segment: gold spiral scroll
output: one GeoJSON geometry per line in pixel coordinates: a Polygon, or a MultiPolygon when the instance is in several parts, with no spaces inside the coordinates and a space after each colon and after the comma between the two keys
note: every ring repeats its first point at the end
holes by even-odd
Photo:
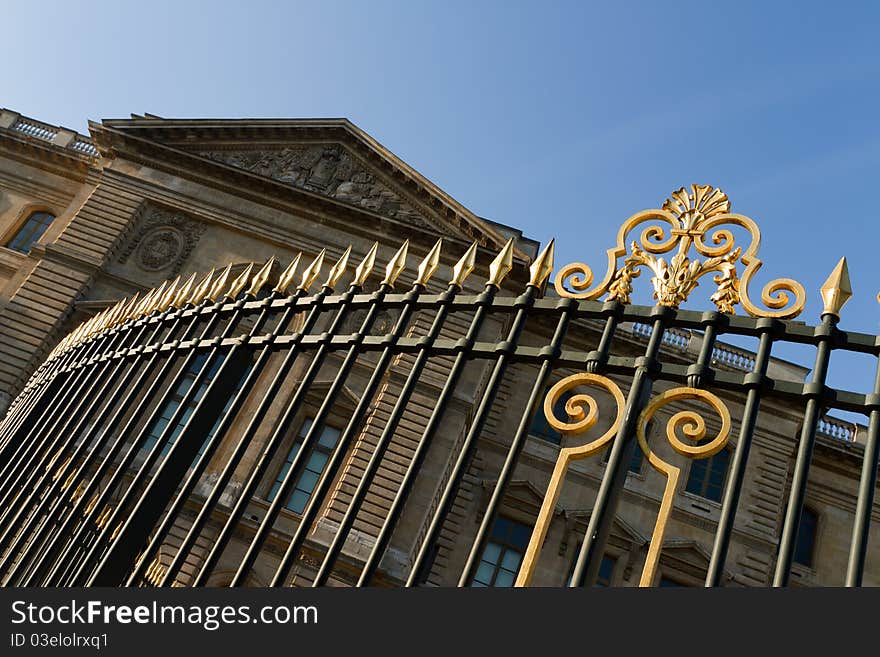
{"type": "Polygon", "coordinates": [[[612,395],[617,405],[615,420],[607,431],[600,437],[586,444],[561,449],[553,472],[515,584],[519,587],[529,586],[544,542],[569,464],[573,461],[589,457],[607,446],[616,433],[622,420],[625,403],[624,396],[617,384],[604,376],[587,373],[578,373],[562,379],[549,390],[544,401],[544,413],[551,427],[564,435],[575,435],[583,433],[595,425],[599,418],[598,404],[593,396],[584,393],[575,394],[566,401],[565,411],[570,421],[564,421],[554,417],[554,407],[563,394],[579,386],[588,386],[603,389],[612,395]]]}
{"type": "Polygon", "coordinates": [[[679,411],[672,416],[666,425],[666,435],[673,449],[681,455],[694,459],[711,457],[725,447],[730,434],[731,420],[728,408],[718,397],[708,391],[689,387],[679,387],[664,392],[651,401],[640,414],[637,426],[637,436],[640,447],[654,469],[666,476],[667,482],[640,581],[640,587],[648,587],[652,585],[659,559],[663,538],[670,513],[681,470],[659,458],[649,447],[645,433],[647,425],[660,408],[673,402],[685,400],[696,400],[708,404],[720,416],[721,424],[717,436],[707,443],[699,444],[706,436],[706,425],[703,416],[692,410],[679,411]],[[679,429],[694,445],[683,442],[677,435],[679,429]]]}

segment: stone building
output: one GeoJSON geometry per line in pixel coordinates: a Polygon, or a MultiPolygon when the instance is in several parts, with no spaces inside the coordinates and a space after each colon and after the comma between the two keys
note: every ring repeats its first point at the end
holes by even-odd
{"type": "MultiPolygon", "coordinates": [[[[386,266],[407,239],[407,279],[441,237],[440,265],[445,273],[476,242],[476,274],[464,282],[464,293],[480,294],[489,265],[512,237],[511,269],[498,294],[513,298],[524,290],[541,245],[517,229],[477,216],[347,120],[169,120],[149,115],[90,123],[88,136],[0,109],[0,415],[63,337],[120,299],[229,265],[229,278],[263,267],[272,282],[300,251],[305,264],[325,249],[325,264],[341,259],[350,245],[352,262],[361,261],[378,242],[377,268],[386,266]]],[[[255,466],[290,398],[303,395],[229,541],[201,583],[220,586],[232,582],[313,419],[335,383],[333,373],[346,365],[342,352],[333,351],[305,392],[298,393],[308,364],[297,360],[270,400],[237,469],[171,578],[176,585],[193,585],[239,495],[247,469],[255,466]]],[[[771,583],[804,409],[770,392],[761,405],[721,583],[728,586],[767,586],[771,583]]],[[[825,416],[820,419],[790,578],[791,585],[841,585],[846,568],[867,428],[825,416]]],[[[458,582],[539,371],[534,362],[513,362],[504,372],[421,581],[438,586],[458,582]]],[[[647,437],[659,457],[683,470],[651,584],[697,586],[705,580],[744,396],[727,389],[720,393],[734,421],[730,440],[720,452],[704,460],[682,459],[662,437],[664,421],[650,422],[647,437]]],[[[487,538],[477,545],[479,561],[471,584],[510,585],[516,576],[560,450],[601,434],[612,422],[605,417],[585,436],[561,436],[537,411],[487,538]]],[[[374,584],[405,584],[484,390],[489,385],[492,361],[469,360],[403,509],[374,584]]],[[[454,359],[451,353],[429,358],[326,582],[332,585],[355,584],[388,513],[454,359]]],[[[337,532],[416,356],[399,352],[390,363],[334,476],[285,583],[310,585],[337,532]]],[[[272,523],[243,584],[269,585],[348,418],[356,412],[378,358],[374,350],[359,356],[338,392],[292,494],[272,523]]],[[[635,448],[596,581],[611,586],[637,586],[654,530],[665,478],[635,448]]],[[[561,587],[569,581],[609,454],[572,463],[555,505],[532,584],[561,587]]],[[[159,584],[242,432],[265,400],[283,356],[275,353],[246,396],[192,492],[151,546],[137,583],[159,584]]],[[[692,365],[702,351],[701,332],[673,327],[665,331],[659,357],[663,363],[692,365]]],[[[614,333],[614,356],[627,362],[643,354],[651,330],[639,322],[623,322],[614,333]]],[[[711,367],[718,372],[749,373],[755,365],[755,353],[719,341],[711,350],[711,367]]],[[[598,319],[576,319],[564,347],[586,353],[597,348],[603,325],[598,319]]],[[[540,347],[553,338],[556,316],[539,314],[527,322],[519,342],[540,347]]],[[[510,331],[511,315],[488,313],[476,341],[497,343],[510,331]]],[[[803,385],[809,369],[771,357],[768,377],[803,385]]],[[[471,314],[451,312],[439,335],[453,340],[466,335],[471,314]]],[[[390,334],[401,312],[399,304],[377,314],[369,335],[390,334]]],[[[871,533],[864,584],[880,585],[880,565],[874,557],[880,537],[871,533]]],[[[137,468],[149,470],[144,449],[128,466],[118,490],[138,487],[137,468]]],[[[433,314],[423,308],[405,329],[414,337],[430,330],[433,314]]],[[[89,472],[86,461],[64,458],[61,450],[46,466],[89,472]]],[[[8,547],[23,542],[7,527],[5,578],[20,558],[8,547]]],[[[367,305],[348,316],[341,327],[352,333],[367,312],[367,305]]],[[[153,436],[146,419],[125,415],[137,434],[153,436]]],[[[607,374],[626,394],[632,378],[613,370],[607,374]]],[[[547,386],[578,370],[560,366],[548,377],[547,386]]],[[[428,283],[427,292],[440,295],[446,287],[441,279],[428,283]]],[[[23,485],[12,499],[41,499],[23,485]]],[[[17,524],[36,523],[31,514],[14,512],[17,524]]],[[[673,386],[660,379],[655,394],[673,386]]],[[[148,390],[154,370],[139,383],[148,390]]],[[[720,425],[707,418],[710,435],[720,425]]],[[[290,330],[303,330],[300,316],[290,330]]],[[[553,299],[552,287],[540,291],[553,299]]]]}

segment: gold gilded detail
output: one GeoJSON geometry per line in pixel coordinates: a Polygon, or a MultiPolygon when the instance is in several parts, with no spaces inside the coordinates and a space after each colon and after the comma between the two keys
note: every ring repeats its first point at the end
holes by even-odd
{"type": "Polygon", "coordinates": [[[459,287],[463,287],[465,281],[475,268],[477,247],[477,242],[473,242],[452,269],[453,276],[449,283],[459,287]]]}
{"type": "Polygon", "coordinates": [[[365,283],[372,272],[374,266],[378,248],[378,242],[375,242],[362,261],[355,270],[355,275],[351,285],[354,287],[362,287],[365,283]]]}
{"type": "Polygon", "coordinates": [[[323,249],[304,271],[303,273],[301,282],[297,289],[307,292],[309,288],[314,282],[320,274],[321,269],[325,255],[327,249],[323,249]]]}
{"type": "Polygon", "coordinates": [[[251,263],[230,283],[228,291],[224,294],[227,299],[233,300],[242,292],[249,281],[254,267],[254,263],[251,263]]]}
{"type": "Polygon", "coordinates": [[[194,271],[182,286],[177,293],[172,304],[175,308],[179,308],[187,303],[196,280],[196,274],[194,271]]]}
{"type": "Polygon", "coordinates": [[[852,290],[846,258],[843,256],[820,289],[821,295],[824,303],[823,314],[830,314],[839,317],[842,308],[852,295],[852,290]]]}
{"type": "Polygon", "coordinates": [[[566,401],[565,410],[569,420],[563,420],[555,417],[553,410],[562,395],[579,386],[588,386],[602,389],[612,396],[617,406],[615,419],[603,435],[583,445],[564,448],[560,450],[544,499],[515,583],[517,587],[528,586],[533,576],[563,483],[566,472],[571,462],[585,458],[597,453],[609,444],[616,433],[623,418],[625,402],[623,394],[617,384],[604,376],[588,373],[578,373],[563,379],[550,388],[544,400],[543,411],[550,426],[564,435],[575,435],[583,433],[595,425],[599,418],[598,403],[594,397],[583,393],[575,394],[566,401]]]}
{"type": "Polygon", "coordinates": [[[702,276],[710,272],[717,272],[714,278],[717,290],[710,298],[721,312],[733,313],[735,305],[741,305],[748,314],[757,317],[794,318],[802,312],[807,297],[801,283],[787,278],[772,280],[762,289],[761,300],[767,309],[758,308],[752,301],[748,291],[752,279],[763,263],[756,255],[760,245],[761,235],[757,225],[750,217],[730,212],[730,202],[722,191],[707,185],[691,185],[689,192],[682,188],[673,193],[661,208],[638,212],[627,219],[619,229],[615,246],[607,251],[608,266],[604,279],[591,288],[594,276],[590,267],[582,263],[572,263],[560,269],[555,280],[556,291],[562,296],[594,300],[607,293],[608,299],[629,303],[633,280],[639,276],[641,266],[653,271],[654,297],[660,305],[676,307],[685,301],[702,276]],[[734,245],[733,225],[747,230],[752,240],[744,250],[734,245]],[[640,231],[638,240],[628,241],[629,235],[643,224],[649,224],[640,231]],[[706,260],[688,257],[691,247],[706,260]],[[677,252],[668,261],[660,256],[677,248],[677,252]],[[737,270],[738,262],[744,266],[741,275],[737,270]],[[618,259],[625,257],[623,265],[618,268],[618,259]]]}
{"type": "Polygon", "coordinates": [[[381,283],[393,288],[398,277],[402,274],[405,269],[409,243],[408,238],[392,257],[386,267],[386,274],[381,283]]]}
{"type": "Polygon", "coordinates": [[[213,303],[214,303],[223,298],[231,271],[232,264],[230,262],[221,272],[212,285],[210,293],[205,297],[208,299],[213,303]]]}
{"type": "Polygon", "coordinates": [[[666,436],[672,447],[677,453],[692,459],[711,457],[726,446],[730,433],[731,418],[728,408],[717,396],[705,390],[688,387],[680,387],[665,391],[653,399],[640,414],[637,425],[637,437],[639,445],[652,467],[666,477],[666,485],[640,580],[640,587],[650,587],[654,580],[662,546],[664,533],[670,516],[675,493],[681,472],[679,468],[663,461],[649,446],[646,435],[646,427],[658,410],[671,403],[681,401],[698,401],[710,406],[720,418],[720,425],[717,435],[709,441],[703,442],[706,435],[706,422],[702,415],[691,409],[679,411],[672,415],[666,426],[666,436]],[[683,442],[677,434],[679,430],[690,442],[683,442]]]}
{"type": "Polygon", "coordinates": [[[511,271],[513,267],[514,240],[511,237],[489,266],[489,277],[486,283],[494,286],[499,287],[501,283],[511,271]]]}
{"type": "Polygon", "coordinates": [[[247,295],[251,297],[256,297],[261,289],[266,283],[270,277],[272,268],[275,262],[275,258],[273,254],[253,277],[250,287],[247,292],[247,295]]]}
{"type": "Polygon", "coordinates": [[[540,288],[549,276],[552,271],[554,264],[555,238],[553,238],[530,266],[530,278],[529,285],[535,286],[540,288]]]}
{"type": "Polygon", "coordinates": [[[280,295],[285,294],[289,286],[294,280],[299,263],[301,259],[302,254],[300,251],[294,258],[283,272],[280,274],[278,283],[273,291],[277,292],[280,295]]]}
{"type": "Polygon", "coordinates": [[[211,289],[211,282],[216,271],[212,268],[196,286],[188,301],[189,305],[197,305],[206,298],[211,289]]]}
{"type": "Polygon", "coordinates": [[[439,262],[442,245],[442,238],[440,238],[417,267],[418,275],[414,282],[415,285],[426,286],[428,282],[439,267],[439,262]]]}
{"type": "Polygon", "coordinates": [[[335,289],[339,281],[345,273],[352,247],[350,244],[345,251],[333,266],[328,273],[327,279],[324,285],[331,290],[335,289]]]}

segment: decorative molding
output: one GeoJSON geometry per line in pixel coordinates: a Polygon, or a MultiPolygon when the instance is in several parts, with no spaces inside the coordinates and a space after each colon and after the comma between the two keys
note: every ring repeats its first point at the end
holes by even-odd
{"type": "Polygon", "coordinates": [[[205,151],[198,153],[210,159],[303,189],[327,196],[336,200],[414,225],[423,229],[436,230],[436,226],[416,210],[396,192],[392,190],[359,162],[348,150],[338,144],[288,145],[278,150],[239,150],[205,151]]]}
{"type": "Polygon", "coordinates": [[[135,227],[134,232],[119,256],[118,262],[124,264],[133,256],[137,266],[146,271],[167,271],[168,276],[176,275],[206,229],[206,224],[189,218],[180,212],[160,207],[152,203],[146,203],[141,209],[134,223],[135,227]]]}

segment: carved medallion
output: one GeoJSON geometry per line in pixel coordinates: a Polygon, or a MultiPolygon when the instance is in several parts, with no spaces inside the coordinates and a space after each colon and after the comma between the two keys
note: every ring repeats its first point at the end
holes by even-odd
{"type": "Polygon", "coordinates": [[[126,263],[133,253],[135,264],[146,271],[162,271],[171,277],[178,272],[205,229],[205,225],[173,210],[162,208],[151,203],[147,203],[142,207],[138,217],[133,223],[135,231],[119,257],[119,263],[126,263]]]}

